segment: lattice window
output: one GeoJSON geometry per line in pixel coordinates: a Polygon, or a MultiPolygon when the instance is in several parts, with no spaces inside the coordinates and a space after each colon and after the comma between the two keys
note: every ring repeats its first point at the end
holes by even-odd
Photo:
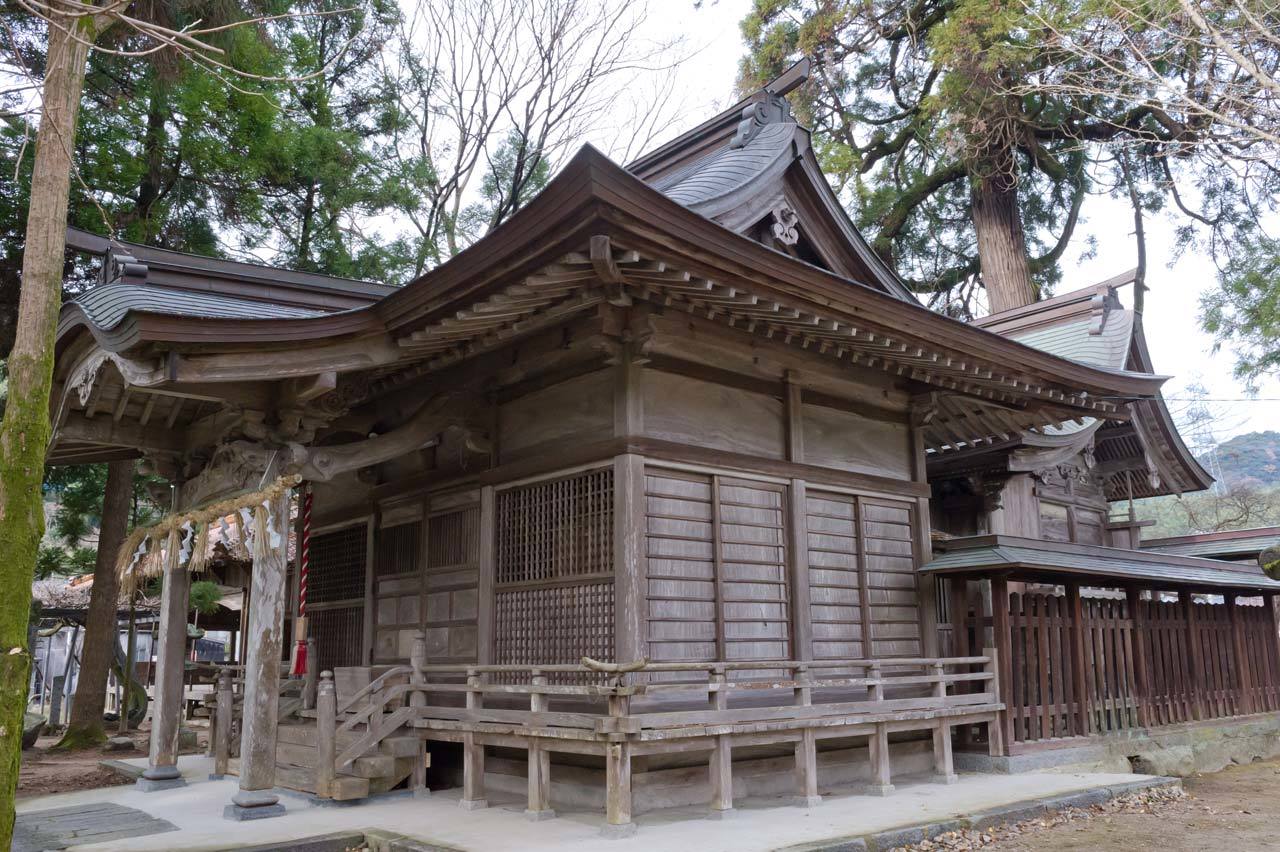
{"type": "MultiPolygon", "coordinates": [[[[497,632],[495,646],[496,661],[500,664],[523,665],[577,663],[584,654],[598,660],[614,660],[614,586],[611,582],[510,590],[496,594],[497,632]]],[[[554,682],[565,678],[549,677],[554,682]]]]}
{"type": "Polygon", "coordinates": [[[416,573],[419,567],[420,540],[422,526],[420,521],[379,529],[377,535],[375,558],[375,573],[379,578],[392,575],[416,573]]]}
{"type": "Polygon", "coordinates": [[[314,536],[311,541],[308,580],[308,604],[363,598],[365,593],[366,524],[358,524],[335,531],[314,536]]]}
{"type": "Polygon", "coordinates": [[[612,572],[613,485],[610,467],[503,491],[497,497],[497,585],[604,576],[612,572]]]}
{"type": "Polygon", "coordinates": [[[353,666],[362,664],[363,632],[363,606],[315,610],[309,610],[308,615],[310,621],[309,634],[316,638],[319,663],[322,669],[331,669],[337,666],[353,666]]]}

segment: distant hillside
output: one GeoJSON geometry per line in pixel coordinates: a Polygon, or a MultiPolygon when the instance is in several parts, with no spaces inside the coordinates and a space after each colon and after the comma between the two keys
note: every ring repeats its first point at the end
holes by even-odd
{"type": "MultiPolygon", "coordinates": [[[[1229,482],[1248,477],[1255,479],[1265,485],[1280,485],[1280,432],[1267,431],[1241,434],[1217,446],[1217,460],[1222,479],[1229,482]]],[[[1202,456],[1201,461],[1211,470],[1207,459],[1202,456]]]]}

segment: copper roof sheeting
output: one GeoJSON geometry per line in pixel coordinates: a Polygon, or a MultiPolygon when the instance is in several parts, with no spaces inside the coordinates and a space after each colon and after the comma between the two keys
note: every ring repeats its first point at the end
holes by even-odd
{"type": "Polygon", "coordinates": [[[1230,557],[1254,557],[1267,547],[1280,546],[1280,527],[1271,526],[1258,528],[1145,540],[1141,544],[1143,551],[1215,558],[1230,557]]]}
{"type": "Polygon", "coordinates": [[[1164,590],[1182,588],[1201,589],[1239,589],[1268,592],[1280,591],[1280,582],[1267,577],[1257,568],[1250,570],[1242,564],[1202,558],[1097,546],[1052,542],[1006,535],[987,535],[935,542],[935,559],[920,568],[922,573],[941,575],[1005,574],[1014,579],[1061,581],[1067,579],[1098,585],[1135,583],[1164,590]]]}

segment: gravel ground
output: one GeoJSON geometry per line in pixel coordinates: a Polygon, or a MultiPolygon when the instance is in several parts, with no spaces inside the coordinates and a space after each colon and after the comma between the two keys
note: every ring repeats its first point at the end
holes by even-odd
{"type": "Polygon", "coordinates": [[[1200,852],[1205,849],[1280,850],[1280,823],[1275,802],[1280,801],[1280,760],[1229,767],[1221,772],[1184,779],[1184,791],[1158,790],[1131,795],[1088,809],[1070,809],[1055,815],[981,832],[965,831],[948,834],[905,849],[915,852],[982,849],[997,852],[1082,852],[1102,849],[1131,850],[1159,848],[1160,852],[1200,852]]]}

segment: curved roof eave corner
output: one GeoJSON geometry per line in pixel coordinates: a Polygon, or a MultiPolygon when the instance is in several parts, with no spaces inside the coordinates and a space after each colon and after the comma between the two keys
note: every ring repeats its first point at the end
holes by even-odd
{"type": "MultiPolygon", "coordinates": [[[[1150,412],[1149,418],[1155,422],[1147,424],[1143,418],[1134,418],[1157,429],[1165,445],[1174,458],[1178,469],[1186,477],[1173,489],[1180,493],[1200,491],[1210,488],[1215,480],[1196,459],[1184,442],[1164,400],[1162,393],[1158,393],[1152,398],[1136,403],[1150,412]]],[[[1153,364],[1146,341],[1142,314],[1134,312],[1129,367],[1135,371],[1154,374],[1153,364]]]]}
{"type": "Polygon", "coordinates": [[[808,142],[798,156],[802,173],[816,191],[817,196],[826,208],[831,220],[839,230],[853,252],[866,266],[886,292],[905,300],[919,303],[914,293],[899,276],[894,269],[879,256],[855,225],[822,172],[810,141],[811,133],[808,129],[802,128],[808,142]]]}

